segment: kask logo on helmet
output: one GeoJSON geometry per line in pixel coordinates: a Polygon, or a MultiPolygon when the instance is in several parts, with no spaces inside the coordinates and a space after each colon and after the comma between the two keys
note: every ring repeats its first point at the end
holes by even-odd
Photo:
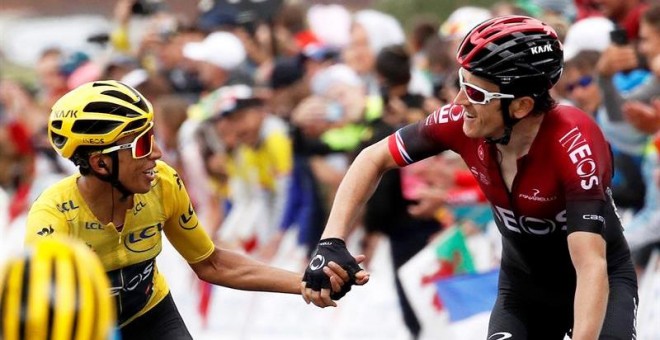
{"type": "Polygon", "coordinates": [[[57,110],[52,112],[52,116],[55,118],[77,118],[78,110],[57,110]]]}
{"type": "Polygon", "coordinates": [[[553,50],[551,45],[549,43],[548,45],[542,46],[535,46],[531,48],[531,53],[535,55],[536,54],[548,52],[552,52],[553,50]]]}
{"type": "Polygon", "coordinates": [[[542,46],[535,46],[531,48],[532,52],[532,54],[537,54],[547,52],[552,52],[552,47],[549,43],[548,45],[542,46]]]}

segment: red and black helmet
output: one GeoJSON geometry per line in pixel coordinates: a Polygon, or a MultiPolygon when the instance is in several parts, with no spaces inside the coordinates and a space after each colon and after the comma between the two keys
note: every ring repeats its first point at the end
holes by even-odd
{"type": "Polygon", "coordinates": [[[559,80],[563,67],[563,51],[562,46],[554,29],[548,25],[537,19],[525,16],[504,16],[490,19],[473,28],[463,40],[458,50],[457,57],[458,63],[468,71],[495,83],[508,88],[517,83],[534,84],[534,90],[548,90],[559,80]]]}

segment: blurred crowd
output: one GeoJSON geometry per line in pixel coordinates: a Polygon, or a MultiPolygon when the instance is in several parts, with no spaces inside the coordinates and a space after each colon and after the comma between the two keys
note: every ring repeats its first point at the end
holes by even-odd
{"type": "MultiPolygon", "coordinates": [[[[334,193],[348,165],[360,150],[453,100],[458,90],[458,67],[454,57],[458,44],[471,28],[494,15],[521,14],[538,17],[555,28],[564,43],[565,67],[560,83],[552,91],[561,104],[574,105],[593,115],[611,144],[616,166],[613,193],[640,276],[653,250],[660,246],[660,164],[660,3],[650,0],[548,0],[499,2],[490,7],[459,7],[442,22],[421,14],[406,28],[392,15],[372,9],[350,9],[339,4],[314,4],[284,1],[282,5],[250,11],[236,8],[222,1],[203,3],[196,18],[185,18],[169,10],[165,3],[118,0],[115,6],[112,31],[91,38],[103,47],[103,53],[92,55],[55,46],[43,50],[33,68],[38,83],[28,85],[4,76],[0,83],[0,236],[19,231],[32,202],[47,185],[78,170],[68,160],[59,158],[48,143],[46,124],[51,106],[62,94],[90,80],[116,79],[136,88],[154,104],[156,139],[163,151],[163,159],[175,168],[184,180],[202,222],[217,244],[243,250],[266,262],[276,254],[285,233],[295,228],[298,245],[308,254],[319,240],[334,193]],[[145,24],[136,29],[136,17],[145,24]]],[[[383,237],[388,238],[394,269],[401,266],[445,228],[459,224],[467,236],[486,233],[492,218],[473,175],[454,154],[446,153],[386,175],[354,227],[363,252],[369,255],[383,237]]],[[[420,327],[397,279],[396,285],[407,328],[416,335],[420,327]]]]}

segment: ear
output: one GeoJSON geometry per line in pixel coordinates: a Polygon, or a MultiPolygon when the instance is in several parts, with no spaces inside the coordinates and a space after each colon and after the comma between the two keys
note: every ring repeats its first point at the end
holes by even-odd
{"type": "Polygon", "coordinates": [[[529,115],[532,111],[535,103],[533,98],[529,96],[517,98],[510,103],[509,110],[512,116],[517,119],[521,119],[529,115]]]}
{"type": "Polygon", "coordinates": [[[110,173],[109,169],[111,164],[111,159],[105,155],[99,154],[95,154],[89,157],[89,164],[91,169],[97,173],[102,175],[106,175],[110,173]]]}

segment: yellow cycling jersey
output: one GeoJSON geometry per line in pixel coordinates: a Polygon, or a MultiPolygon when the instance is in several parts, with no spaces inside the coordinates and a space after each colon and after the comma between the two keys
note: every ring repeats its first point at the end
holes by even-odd
{"type": "Polygon", "coordinates": [[[133,207],[126,211],[124,225],[121,232],[116,229],[113,223],[103,224],[91,211],[78,190],[77,182],[79,174],[67,177],[44,191],[32,206],[28,216],[25,243],[30,243],[41,237],[47,237],[54,234],[67,234],[82,240],[100,257],[111,282],[111,292],[117,303],[118,322],[123,326],[152,308],[168,294],[169,289],[163,275],[159,273],[154,260],[161,250],[161,230],[180,254],[190,263],[200,262],[212,254],[215,246],[199,222],[182,181],[177,172],[164,162],[158,161],[155,169],[156,175],[149,193],[133,195],[133,207]]]}
{"type": "Polygon", "coordinates": [[[287,131],[287,127],[281,119],[270,115],[265,118],[260,133],[260,143],[255,147],[240,145],[236,150],[234,156],[227,160],[227,167],[230,176],[235,176],[246,182],[253,184],[270,191],[275,191],[277,179],[283,176],[290,176],[293,166],[293,158],[292,143],[287,131]]]}

